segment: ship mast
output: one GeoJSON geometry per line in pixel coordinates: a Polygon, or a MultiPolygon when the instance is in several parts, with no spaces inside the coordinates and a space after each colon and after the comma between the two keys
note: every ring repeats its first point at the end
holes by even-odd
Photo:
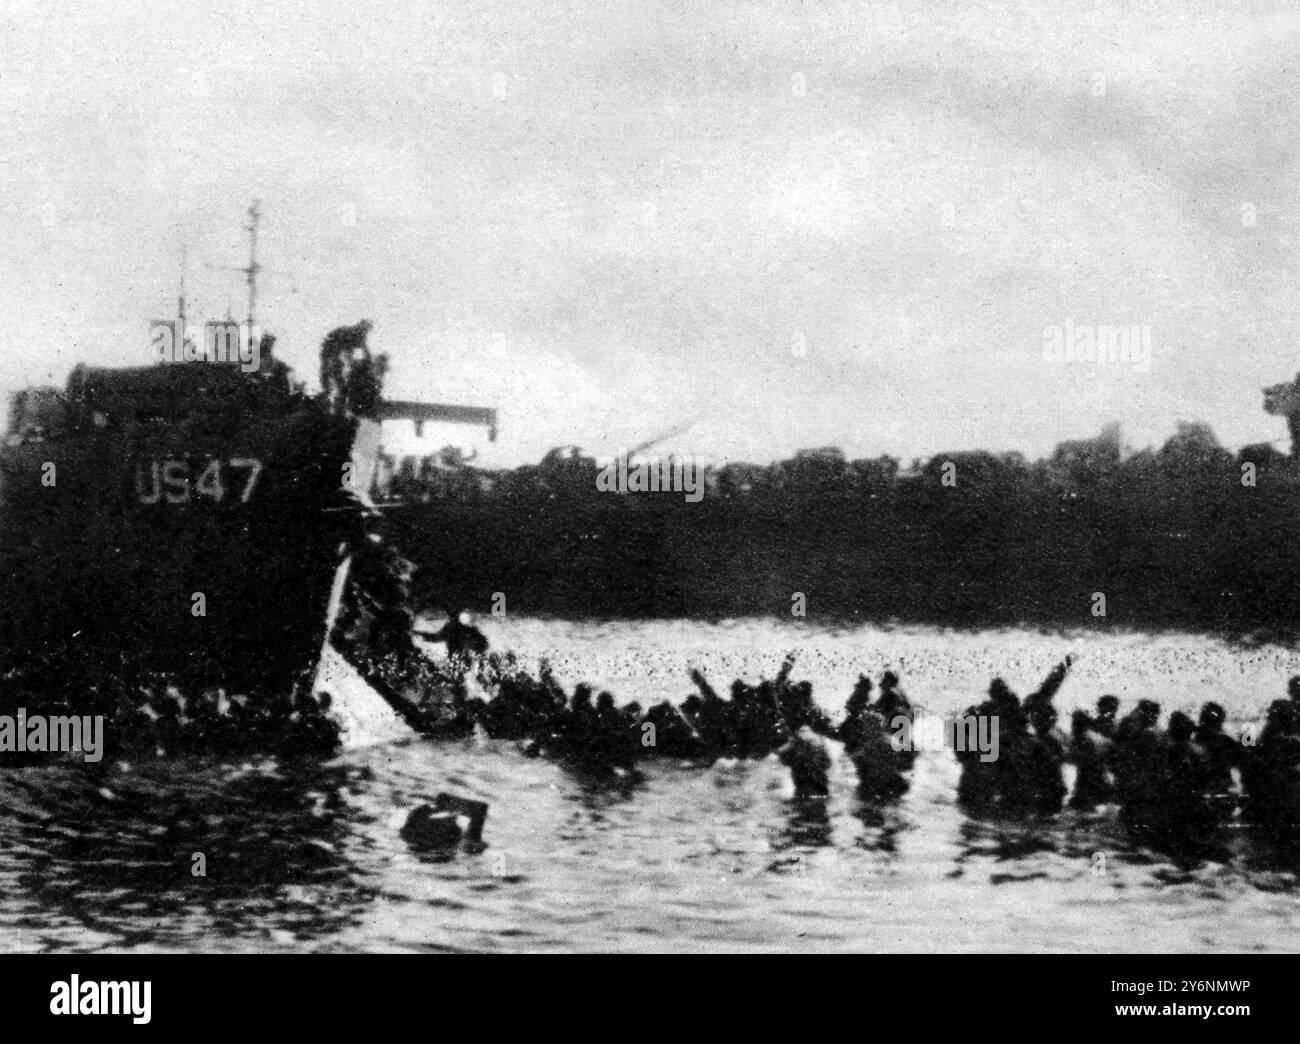
{"type": "Polygon", "coordinates": [[[180,276],[177,304],[178,311],[177,313],[183,337],[186,326],[186,278],[187,256],[187,242],[183,239],[181,245],[180,276]]]}
{"type": "Polygon", "coordinates": [[[260,267],[257,261],[257,248],[258,226],[261,217],[260,200],[255,199],[248,209],[250,223],[245,227],[250,236],[250,253],[248,266],[243,270],[246,276],[248,287],[248,313],[247,320],[251,339],[253,334],[256,304],[256,277],[260,267]]]}
{"type": "Polygon", "coordinates": [[[178,318],[181,356],[184,357],[184,350],[192,343],[189,333],[187,317],[186,281],[187,269],[187,241],[182,237],[180,263],[180,274],[177,303],[177,314],[178,318]]]}
{"type": "Polygon", "coordinates": [[[261,216],[260,201],[255,199],[248,209],[249,223],[243,227],[249,233],[250,241],[249,264],[245,267],[210,265],[208,267],[215,270],[238,272],[244,274],[248,289],[248,305],[247,320],[250,342],[259,345],[261,338],[256,336],[255,327],[257,292],[257,275],[264,269],[257,260],[258,228],[261,216]]]}

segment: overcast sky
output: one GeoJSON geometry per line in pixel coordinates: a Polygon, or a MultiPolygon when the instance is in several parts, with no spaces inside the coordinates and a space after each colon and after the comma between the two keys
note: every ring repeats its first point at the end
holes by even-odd
{"type": "Polygon", "coordinates": [[[1300,7],[1290,4],[1109,6],[1074,3],[605,3],[116,3],[72,5],[6,0],[0,18],[0,273],[9,303],[0,346],[0,391],[32,381],[62,384],[75,361],[119,365],[148,363],[147,319],[174,314],[181,239],[189,241],[191,315],[214,318],[246,309],[241,277],[205,267],[244,264],[247,203],[263,199],[261,314],[289,362],[315,382],[317,346],[330,327],[371,318],[373,347],[393,355],[392,394],[500,406],[503,435],[490,460],[519,463],[565,442],[602,452],[693,420],[671,449],[763,462],[807,445],[841,444],[851,456],[922,456],[963,447],[1042,453],[1118,419],[1134,445],[1163,442],[1179,420],[1206,419],[1226,445],[1284,437],[1284,421],[1262,414],[1260,388],[1300,371],[1296,334],[1300,7]],[[1149,325],[1154,349],[1150,370],[1043,360],[1044,329],[1067,323],[1149,325]]]}

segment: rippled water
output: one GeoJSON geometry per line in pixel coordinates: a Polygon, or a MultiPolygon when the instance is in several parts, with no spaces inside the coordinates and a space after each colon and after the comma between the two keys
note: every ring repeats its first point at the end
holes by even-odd
{"type": "MultiPolygon", "coordinates": [[[[1300,939],[1300,847],[1268,844],[1244,829],[1225,829],[1219,858],[1188,865],[1130,845],[1110,814],[996,823],[971,819],[954,805],[957,765],[950,753],[921,753],[909,792],[895,804],[867,805],[855,796],[853,768],[841,757],[830,802],[797,804],[776,760],[693,768],[648,761],[644,781],[620,785],[589,779],[498,742],[417,741],[347,754],[329,763],[176,759],[143,764],[0,770],[0,940],[10,950],[1087,950],[1295,950],[1300,939]],[[414,850],[398,834],[408,810],[442,790],[478,797],[491,804],[483,848],[431,855],[414,850]],[[206,858],[206,876],[194,876],[195,852],[206,858]]],[[[1024,693],[1069,649],[1081,657],[1057,702],[1064,711],[1110,690],[1130,702],[1151,695],[1169,711],[1217,698],[1236,720],[1253,718],[1300,668],[1298,653],[1275,646],[1243,648],[1199,637],[814,627],[770,621],[579,624],[525,620],[488,630],[495,646],[550,659],[562,681],[589,680],[628,700],[680,699],[690,691],[685,668],[698,664],[720,688],[735,677],[772,676],[786,650],[800,650],[795,676],[813,681],[819,702],[838,711],[859,671],[899,670],[912,700],[939,713],[966,707],[998,672],[1024,693]]]]}

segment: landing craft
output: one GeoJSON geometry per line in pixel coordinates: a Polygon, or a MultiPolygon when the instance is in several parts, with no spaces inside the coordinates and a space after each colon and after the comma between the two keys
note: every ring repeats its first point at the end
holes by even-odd
{"type": "Polygon", "coordinates": [[[64,388],[29,388],[12,396],[0,464],[0,649],[11,662],[57,676],[60,662],[73,656],[182,679],[190,691],[220,685],[228,692],[324,693],[346,747],[413,733],[408,706],[367,668],[383,652],[372,647],[367,626],[377,611],[356,568],[358,558],[386,550],[370,495],[381,445],[383,419],[482,424],[496,435],[496,411],[483,408],[382,400],[382,366],[349,373],[353,386],[308,396],[273,355],[267,337],[257,370],[206,360],[114,369],[76,366],[64,388]]]}

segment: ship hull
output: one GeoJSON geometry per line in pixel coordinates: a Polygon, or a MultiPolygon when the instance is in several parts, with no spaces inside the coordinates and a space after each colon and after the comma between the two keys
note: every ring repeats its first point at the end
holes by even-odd
{"type": "Polygon", "coordinates": [[[193,684],[267,685],[285,690],[314,666],[320,651],[330,587],[351,517],[340,494],[356,422],[322,413],[305,403],[303,408],[235,423],[209,425],[153,424],[5,447],[0,452],[0,639],[6,651],[55,659],[69,655],[125,657],[168,671],[182,671],[193,684]]]}

